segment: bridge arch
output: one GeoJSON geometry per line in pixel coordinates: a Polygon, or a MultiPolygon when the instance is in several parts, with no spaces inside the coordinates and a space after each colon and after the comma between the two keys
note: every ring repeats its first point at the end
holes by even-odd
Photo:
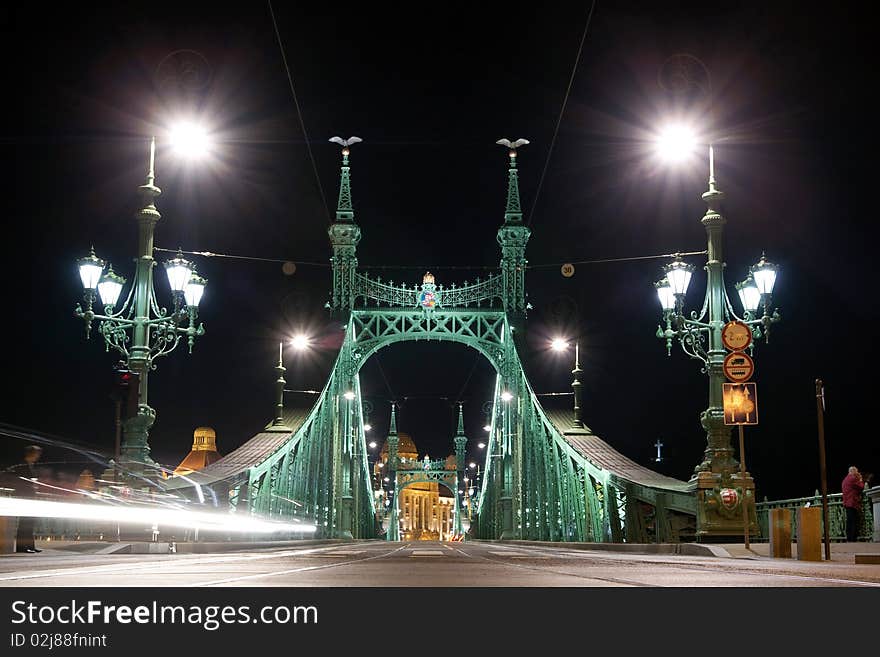
{"type": "Polygon", "coordinates": [[[349,325],[350,337],[350,375],[355,376],[371,356],[383,348],[402,342],[414,342],[433,341],[463,344],[481,353],[499,374],[504,370],[504,364],[508,359],[507,351],[512,345],[510,328],[504,312],[452,311],[429,313],[419,310],[409,312],[374,310],[353,311],[349,325]]]}

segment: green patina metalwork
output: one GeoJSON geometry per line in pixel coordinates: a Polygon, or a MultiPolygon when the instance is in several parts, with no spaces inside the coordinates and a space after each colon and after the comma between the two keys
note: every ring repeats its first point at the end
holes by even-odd
{"type": "MultiPolygon", "coordinates": [[[[346,145],[343,156],[338,212],[328,232],[333,250],[333,288],[328,307],[345,329],[344,341],[326,385],[306,419],[294,430],[283,425],[281,408],[262,436],[280,433],[277,447],[228,483],[230,501],[238,510],[316,523],[321,536],[370,538],[380,532],[380,515],[371,489],[358,373],[369,357],[380,349],[405,341],[444,341],[465,345],[480,352],[497,372],[482,486],[469,533],[479,538],[518,538],[559,541],[628,541],[669,540],[675,533],[668,519],[675,513],[693,517],[696,511],[694,494],[679,487],[639,483],[594,461],[577,443],[594,437],[581,421],[568,428],[550,420],[527,380],[516,348],[528,306],[524,284],[525,250],[531,231],[521,223],[515,149],[511,148],[506,212],[497,236],[502,252],[500,271],[474,283],[435,285],[434,276],[426,274],[421,285],[385,283],[357,271],[356,247],[361,235],[351,204],[349,153],[346,145]]],[[[404,487],[417,482],[438,482],[452,489],[456,499],[455,529],[461,531],[463,509],[457,493],[465,468],[464,457],[467,441],[460,409],[455,442],[456,470],[447,469],[444,461],[400,464],[395,409],[388,436],[388,462],[395,493],[387,538],[398,539],[397,498],[404,487]]],[[[283,388],[283,368],[279,363],[279,391],[283,388]]]]}

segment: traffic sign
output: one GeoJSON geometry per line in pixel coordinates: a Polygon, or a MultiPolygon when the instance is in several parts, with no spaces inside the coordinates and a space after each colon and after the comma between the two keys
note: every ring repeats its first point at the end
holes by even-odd
{"type": "Polygon", "coordinates": [[[756,383],[723,383],[723,399],[724,425],[758,425],[758,411],[756,383]]]}
{"type": "Polygon", "coordinates": [[[724,374],[731,382],[740,383],[747,381],[752,377],[755,368],[753,359],[743,352],[734,351],[728,354],[725,358],[723,364],[723,370],[724,374]]]}
{"type": "Polygon", "coordinates": [[[734,351],[741,351],[747,348],[752,342],[752,332],[749,326],[738,320],[734,320],[725,324],[722,329],[721,336],[723,345],[729,350],[734,351]]]}
{"type": "Polygon", "coordinates": [[[561,273],[564,277],[569,278],[573,276],[575,271],[574,265],[570,263],[566,263],[561,266],[561,273]]]}

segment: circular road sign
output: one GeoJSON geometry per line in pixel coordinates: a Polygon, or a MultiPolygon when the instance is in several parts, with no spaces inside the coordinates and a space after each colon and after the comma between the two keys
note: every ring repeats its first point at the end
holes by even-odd
{"type": "Polygon", "coordinates": [[[573,276],[575,269],[572,263],[564,263],[561,268],[561,272],[564,277],[569,278],[573,276]]]}
{"type": "Polygon", "coordinates": [[[729,350],[734,351],[740,351],[745,349],[752,343],[752,332],[749,326],[742,322],[734,319],[723,326],[721,336],[723,345],[729,350]]]}
{"type": "Polygon", "coordinates": [[[740,383],[748,381],[752,376],[754,372],[754,363],[751,357],[742,352],[731,352],[725,358],[723,364],[723,371],[725,376],[733,383],[740,383]]]}

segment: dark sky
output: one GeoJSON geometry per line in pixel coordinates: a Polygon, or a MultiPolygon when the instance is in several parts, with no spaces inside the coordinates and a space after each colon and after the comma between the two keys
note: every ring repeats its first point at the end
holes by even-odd
{"type": "MultiPolygon", "coordinates": [[[[534,233],[527,254],[532,265],[704,249],[705,160],[679,171],[663,167],[651,156],[650,135],[669,113],[692,116],[728,139],[717,150],[718,184],[727,194],[725,244],[729,291],[764,251],[782,267],[775,297],[785,319],[755,351],[762,425],[747,430],[748,462],[762,498],[799,497],[819,488],[814,379],[826,380],[829,477],[834,491],[851,463],[868,472],[880,467],[873,426],[872,347],[876,322],[873,207],[873,40],[867,17],[829,4],[816,14],[802,3],[636,3],[598,3],[537,205],[536,192],[588,11],[588,4],[507,4],[504,12],[482,16],[465,7],[423,4],[393,11],[372,3],[361,13],[278,2],[275,11],[325,198],[333,211],[338,187],[338,151],[328,137],[358,135],[365,141],[351,149],[354,202],[363,237],[358,254],[363,267],[411,266],[375,274],[415,283],[429,267],[443,283],[472,278],[482,270],[443,270],[440,266],[493,267],[501,257],[494,237],[505,207],[506,155],[495,139],[525,137],[533,142],[520,153],[522,199],[534,233]],[[663,63],[678,52],[694,55],[710,70],[711,95],[673,95],[657,83],[663,63]]],[[[177,116],[198,115],[213,128],[219,146],[210,162],[185,166],[159,148],[157,246],[328,263],[327,214],[311,164],[266,4],[129,3],[2,8],[5,90],[1,136],[7,278],[1,420],[110,451],[113,432],[108,370],[116,360],[95,337],[88,343],[72,311],[82,294],[74,263],[91,245],[130,279],[137,238],[133,213],[146,168],[148,138],[177,116]],[[184,89],[161,62],[177,50],[197,50],[207,63],[198,82],[184,89]]],[[[625,455],[648,465],[657,437],[666,444],[662,472],[687,479],[702,456],[705,440],[697,415],[707,404],[706,376],[678,350],[670,359],[654,333],[660,315],[653,285],[663,260],[580,265],[573,279],[563,279],[557,266],[531,269],[526,278],[533,310],[522,360],[538,392],[564,391],[570,382],[570,363],[546,356],[545,340],[558,332],[581,336],[586,422],[625,455]]],[[[323,309],[329,290],[329,269],[303,264],[288,278],[275,263],[199,258],[199,269],[210,281],[200,312],[207,329],[190,357],[181,349],[158,362],[149,398],[159,415],[151,437],[156,459],[174,464],[188,451],[194,426],[215,426],[221,451],[229,452],[271,419],[276,343],[301,328],[318,337],[318,348],[306,359],[287,358],[289,388],[321,388],[342,335],[323,309]]],[[[401,399],[400,427],[434,456],[451,450],[455,399],[464,399],[471,445],[482,436],[482,406],[492,395],[490,366],[460,345],[414,344],[383,350],[362,370],[362,388],[377,410],[371,420],[379,434],[387,429],[388,399],[401,399]]],[[[699,309],[706,276],[699,267],[687,303],[699,309]]],[[[168,303],[167,281],[159,268],[156,292],[168,303]]]]}

